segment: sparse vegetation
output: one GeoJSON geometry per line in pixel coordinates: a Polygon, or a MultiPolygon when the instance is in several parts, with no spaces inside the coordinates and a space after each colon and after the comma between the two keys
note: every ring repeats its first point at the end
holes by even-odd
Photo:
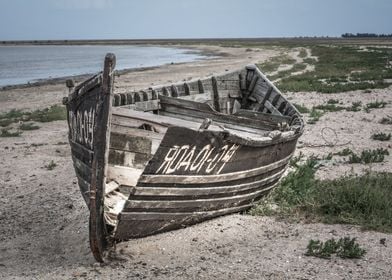
{"type": "Polygon", "coordinates": [[[365,51],[353,46],[310,46],[312,55],[318,57],[318,60],[305,59],[304,62],[316,65],[314,71],[306,72],[299,75],[292,76],[288,76],[279,81],[278,86],[282,91],[315,91],[323,93],[329,93],[342,92],[354,90],[363,90],[388,87],[390,83],[384,81],[392,78],[392,71],[387,62],[392,59],[392,50],[386,48],[375,51],[370,47],[365,51]]]}
{"type": "Polygon", "coordinates": [[[359,101],[357,102],[353,102],[351,107],[350,107],[345,110],[355,112],[361,111],[362,103],[363,102],[359,101]]]}
{"type": "Polygon", "coordinates": [[[329,99],[327,102],[327,104],[338,104],[339,102],[339,100],[335,99],[329,99]]]}
{"type": "Polygon", "coordinates": [[[359,176],[344,177],[332,180],[319,180],[315,178],[315,173],[319,164],[317,158],[311,157],[300,166],[297,160],[295,170],[289,174],[281,181],[280,186],[276,188],[263,200],[250,210],[250,214],[255,215],[278,215],[286,218],[305,217],[309,221],[319,221],[329,223],[347,223],[359,225],[366,229],[370,229],[388,232],[392,232],[392,186],[390,182],[392,181],[392,173],[369,173],[359,176]]]}
{"type": "Polygon", "coordinates": [[[350,148],[344,148],[342,151],[335,153],[336,155],[343,156],[348,156],[354,153],[353,152],[350,148]]]}
{"type": "Polygon", "coordinates": [[[305,255],[310,256],[314,256],[316,257],[329,259],[334,254],[342,258],[359,258],[363,257],[366,252],[366,250],[360,247],[358,243],[356,242],[356,238],[345,237],[341,238],[337,241],[333,238],[328,240],[324,242],[317,240],[310,240],[305,255]]]}
{"type": "Polygon", "coordinates": [[[308,108],[304,105],[297,104],[293,104],[298,111],[303,114],[304,113],[308,113],[310,112],[309,108],[308,108]]]}
{"type": "Polygon", "coordinates": [[[6,113],[0,115],[0,126],[5,127],[13,123],[16,123],[21,121],[25,122],[29,121],[44,122],[49,122],[59,120],[66,120],[66,111],[65,106],[55,105],[48,108],[42,110],[38,110],[31,112],[24,112],[20,110],[13,109],[6,113]]]}
{"type": "Polygon", "coordinates": [[[345,110],[345,108],[340,106],[335,105],[337,104],[333,104],[327,103],[329,104],[325,104],[314,106],[314,109],[322,110],[324,111],[335,112],[345,110]]]}
{"type": "Polygon", "coordinates": [[[364,108],[368,110],[373,109],[377,109],[384,108],[386,106],[387,102],[375,100],[377,101],[366,104],[366,108],[364,108]]]}
{"type": "Polygon", "coordinates": [[[11,119],[0,119],[0,126],[2,127],[6,127],[13,123],[13,120],[11,119]]]}
{"type": "Polygon", "coordinates": [[[48,170],[52,170],[58,165],[52,160],[47,164],[46,163],[45,168],[48,170]]]}
{"type": "Polygon", "coordinates": [[[365,164],[379,162],[385,161],[384,160],[385,155],[389,155],[389,153],[387,149],[380,148],[372,150],[368,149],[362,151],[360,155],[356,155],[353,151],[349,157],[348,162],[351,163],[363,163],[365,164]]]}
{"type": "Polygon", "coordinates": [[[382,117],[384,118],[380,119],[379,123],[382,124],[392,124],[392,118],[390,117],[382,117]]]}
{"type": "Polygon", "coordinates": [[[279,67],[280,66],[285,64],[288,65],[294,64],[296,62],[295,59],[294,59],[289,56],[285,54],[281,54],[281,55],[273,57],[267,61],[261,64],[258,64],[258,66],[262,71],[267,73],[277,71],[279,67]]]}
{"type": "Polygon", "coordinates": [[[371,138],[374,140],[383,141],[389,141],[391,138],[391,133],[387,134],[382,132],[378,133],[373,134],[371,138]]]}
{"type": "Polygon", "coordinates": [[[20,130],[36,130],[40,128],[39,126],[35,125],[33,124],[35,123],[22,123],[19,127],[20,130]]]}
{"type": "Polygon", "coordinates": [[[306,49],[302,48],[301,47],[299,54],[297,55],[301,58],[306,58],[307,57],[307,53],[306,49]]]}
{"type": "Polygon", "coordinates": [[[309,118],[307,122],[309,124],[315,124],[324,114],[325,113],[321,111],[314,108],[312,108],[311,112],[310,110],[309,118]]]}
{"type": "Polygon", "coordinates": [[[23,133],[20,131],[11,132],[9,129],[4,128],[5,129],[1,129],[0,137],[18,137],[23,133]]]}

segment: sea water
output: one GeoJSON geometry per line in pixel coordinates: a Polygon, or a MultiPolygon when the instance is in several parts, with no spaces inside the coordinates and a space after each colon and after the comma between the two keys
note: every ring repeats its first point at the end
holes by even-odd
{"type": "Polygon", "coordinates": [[[102,70],[104,58],[107,52],[111,52],[115,54],[117,59],[116,70],[135,68],[156,66],[170,63],[187,62],[196,60],[204,57],[201,53],[191,52],[187,49],[150,46],[112,46],[108,45],[58,46],[46,45],[44,46],[0,46],[0,86],[23,84],[30,82],[35,82],[44,79],[64,77],[85,74],[94,73],[102,70]]]}

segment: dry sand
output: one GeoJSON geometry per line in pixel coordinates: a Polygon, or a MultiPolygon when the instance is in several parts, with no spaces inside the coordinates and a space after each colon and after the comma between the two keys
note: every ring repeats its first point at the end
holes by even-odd
{"type": "MultiPolygon", "coordinates": [[[[375,232],[362,232],[356,226],[295,223],[282,222],[270,217],[256,217],[245,215],[230,215],[184,229],[118,244],[113,260],[105,265],[96,264],[88,247],[88,211],[78,189],[67,142],[67,128],[65,121],[42,123],[39,130],[24,132],[20,138],[0,138],[0,279],[7,279],[332,279],[392,279],[392,235],[375,232]],[[337,258],[327,260],[304,256],[309,239],[321,239],[338,238],[344,236],[357,237],[358,241],[368,252],[361,260],[344,260],[337,258]],[[47,170],[44,166],[52,160],[58,165],[53,170],[47,170]],[[385,238],[385,245],[379,242],[385,238]]],[[[389,102],[385,109],[373,109],[370,113],[344,111],[326,114],[314,125],[307,125],[297,151],[306,154],[324,155],[349,147],[356,151],[378,147],[391,148],[391,142],[379,142],[369,139],[374,132],[392,132],[391,125],[378,125],[378,120],[387,115],[392,116],[392,88],[363,93],[359,91],[329,95],[313,93],[287,93],[292,102],[310,107],[315,104],[324,104],[330,98],[338,99],[347,107],[354,101],[361,101],[365,104],[377,99],[389,102]],[[334,147],[327,147],[328,143],[335,143],[334,147]]],[[[271,49],[247,51],[243,48],[198,47],[204,50],[225,53],[223,57],[183,64],[167,65],[157,68],[123,74],[116,82],[116,92],[129,88],[135,89],[161,83],[180,81],[221,72],[251,63],[263,61],[279,52],[271,49]]],[[[32,110],[59,103],[66,92],[64,84],[55,84],[0,91],[0,113],[14,108],[32,110]]],[[[322,178],[338,177],[345,174],[360,173],[364,170],[391,171],[392,156],[388,156],[385,162],[366,166],[358,164],[346,164],[339,156],[324,165],[318,174],[322,178]]]]}

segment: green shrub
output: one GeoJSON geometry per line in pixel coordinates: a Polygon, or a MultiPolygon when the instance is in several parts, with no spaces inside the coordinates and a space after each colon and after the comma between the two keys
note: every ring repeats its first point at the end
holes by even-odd
{"type": "Polygon", "coordinates": [[[297,110],[301,113],[308,113],[310,112],[309,108],[308,108],[303,105],[297,104],[293,104],[297,110]]]}
{"type": "Polygon", "coordinates": [[[20,131],[12,132],[11,133],[9,129],[1,129],[0,137],[18,137],[23,133],[20,131]]]}
{"type": "Polygon", "coordinates": [[[321,258],[325,258],[329,259],[334,254],[342,258],[359,258],[363,257],[367,250],[361,248],[357,242],[356,243],[356,238],[345,237],[341,238],[337,241],[333,238],[326,241],[327,242],[322,242],[318,240],[311,240],[309,241],[305,255],[309,256],[313,256],[321,258]]]}
{"type": "Polygon", "coordinates": [[[374,140],[383,141],[387,141],[391,139],[391,133],[387,134],[382,132],[378,133],[373,134],[371,138],[374,140]]]}
{"type": "Polygon", "coordinates": [[[307,122],[309,124],[315,124],[324,114],[323,112],[314,108],[313,107],[310,113],[309,118],[307,122]]]}
{"type": "Polygon", "coordinates": [[[345,110],[349,111],[358,112],[356,111],[361,111],[362,102],[360,101],[356,102],[353,102],[351,107],[350,107],[345,110]]]}
{"type": "Polygon", "coordinates": [[[386,106],[387,102],[375,100],[377,101],[369,103],[366,105],[366,109],[377,109],[384,108],[386,106]]]}
{"type": "Polygon", "coordinates": [[[382,117],[384,118],[380,119],[379,123],[382,124],[392,124],[392,118],[390,117],[382,117]]]}
{"type": "Polygon", "coordinates": [[[40,128],[40,127],[35,125],[32,123],[24,123],[20,125],[19,128],[21,130],[36,130],[40,128]]]}
{"type": "Polygon", "coordinates": [[[58,165],[52,160],[47,164],[46,163],[45,168],[48,170],[52,170],[58,165]]]}
{"type": "Polygon", "coordinates": [[[348,161],[350,163],[363,163],[365,164],[377,162],[381,162],[384,160],[384,156],[389,154],[388,149],[379,148],[377,149],[371,150],[367,149],[362,151],[360,156],[354,153],[351,154],[348,161]]]}

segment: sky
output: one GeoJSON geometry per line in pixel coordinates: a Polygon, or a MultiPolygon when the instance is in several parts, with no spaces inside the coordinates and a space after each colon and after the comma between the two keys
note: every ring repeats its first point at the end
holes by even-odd
{"type": "Polygon", "coordinates": [[[182,38],[232,38],[326,36],[335,37],[345,33],[392,33],[392,0],[0,0],[0,40],[58,40],[85,39],[137,39],[182,38]]]}

